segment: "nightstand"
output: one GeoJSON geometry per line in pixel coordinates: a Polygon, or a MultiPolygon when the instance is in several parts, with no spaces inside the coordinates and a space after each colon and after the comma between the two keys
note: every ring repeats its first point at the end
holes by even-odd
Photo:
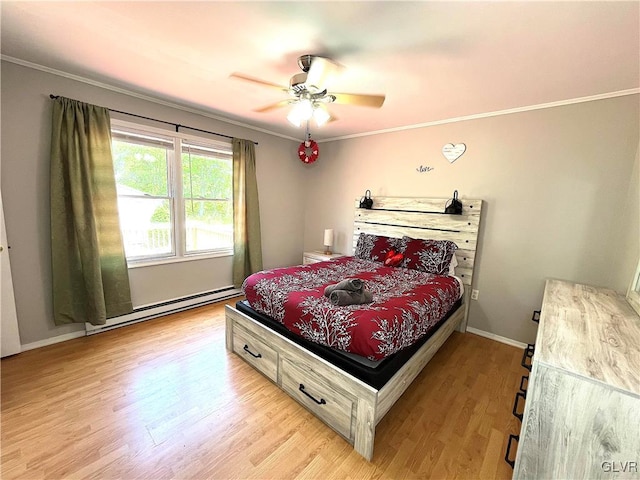
{"type": "Polygon", "coordinates": [[[340,253],[325,254],[323,251],[313,251],[309,252],[303,252],[303,265],[311,264],[323,261],[326,261],[344,256],[344,254],[340,253]]]}

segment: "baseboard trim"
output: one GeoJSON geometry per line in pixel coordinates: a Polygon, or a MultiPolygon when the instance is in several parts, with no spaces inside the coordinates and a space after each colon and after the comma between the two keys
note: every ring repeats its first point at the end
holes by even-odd
{"type": "Polygon", "coordinates": [[[502,343],[523,349],[527,347],[527,344],[511,339],[488,332],[471,327],[468,326],[466,330],[468,332],[480,336],[494,340],[498,342],[502,343]]]}
{"type": "Polygon", "coordinates": [[[203,293],[187,297],[179,298],[175,299],[155,305],[149,305],[138,307],[134,312],[118,317],[107,319],[107,323],[103,325],[94,325],[85,323],[86,335],[92,335],[125,326],[197,307],[213,303],[242,295],[242,290],[231,287],[224,287],[215,291],[203,293]]]}
{"type": "Polygon", "coordinates": [[[21,345],[21,352],[39,348],[55,344],[81,337],[86,336],[85,330],[81,330],[79,331],[48,338],[46,339],[21,345]]]}
{"type": "Polygon", "coordinates": [[[139,311],[133,313],[128,315],[108,320],[108,325],[94,326],[89,324],[85,324],[85,329],[21,345],[21,349],[19,353],[90,335],[155,318],[173,313],[224,300],[242,295],[242,291],[238,289],[228,288],[219,291],[193,296],[174,302],[168,302],[158,306],[148,306],[140,307],[139,311]]]}

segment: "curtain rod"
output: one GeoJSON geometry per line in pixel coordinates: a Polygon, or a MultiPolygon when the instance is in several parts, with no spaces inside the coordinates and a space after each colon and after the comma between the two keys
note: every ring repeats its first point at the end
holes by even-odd
{"type": "MultiPolygon", "coordinates": [[[[153,121],[165,124],[174,126],[177,134],[180,128],[184,128],[204,133],[210,134],[227,138],[231,139],[235,138],[228,135],[210,131],[205,130],[197,128],[157,119],[127,112],[117,110],[109,108],[106,109],[112,112],[122,114],[139,118],[153,121]]],[[[51,94],[48,96],[52,99],[56,99],[61,97],[57,95],[51,94]]],[[[258,142],[252,142],[256,145],[258,145],[258,142]]]]}

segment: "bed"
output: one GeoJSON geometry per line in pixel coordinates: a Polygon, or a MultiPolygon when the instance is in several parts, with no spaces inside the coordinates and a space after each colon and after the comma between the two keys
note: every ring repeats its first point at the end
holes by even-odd
{"type": "MultiPolygon", "coordinates": [[[[339,278],[351,268],[361,269],[361,275],[374,291],[372,305],[339,307],[340,311],[370,315],[379,313],[382,289],[376,290],[372,279],[386,274],[382,266],[369,265],[370,260],[351,256],[285,271],[288,279],[278,286],[280,296],[288,297],[295,294],[285,288],[290,283],[303,285],[304,295],[300,311],[288,306],[288,319],[284,320],[284,309],[276,306],[266,306],[253,297],[266,274],[260,272],[247,286],[247,300],[253,300],[253,306],[246,301],[226,307],[226,348],[237,354],[324,422],[351,444],[358,453],[368,460],[372,460],[376,426],[455,329],[465,332],[482,206],[482,200],[461,199],[464,206],[462,215],[443,215],[446,198],[375,197],[373,209],[360,209],[356,200],[353,239],[354,253],[364,236],[383,236],[396,238],[425,239],[454,242],[458,247],[455,251],[455,279],[434,278],[439,293],[435,295],[443,300],[436,317],[428,321],[428,329],[416,325],[410,342],[348,342],[341,344],[335,333],[322,339],[304,316],[322,302],[323,290],[327,283],[339,278]],[[359,344],[355,352],[346,349],[345,344],[359,344]],[[454,293],[465,292],[459,300],[454,293]]],[[[416,305],[420,305],[417,289],[404,285],[396,299],[406,296],[416,305]]],[[[404,268],[396,268],[391,274],[404,278],[417,276],[404,268]]],[[[405,304],[399,310],[406,314],[405,304]]]]}

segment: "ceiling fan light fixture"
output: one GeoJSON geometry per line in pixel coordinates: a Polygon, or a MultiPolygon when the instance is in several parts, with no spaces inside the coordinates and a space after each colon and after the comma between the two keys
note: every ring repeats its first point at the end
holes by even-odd
{"type": "Polygon", "coordinates": [[[320,127],[327,123],[331,117],[325,106],[321,104],[316,104],[313,113],[313,117],[318,127],[320,127]]]}
{"type": "Polygon", "coordinates": [[[300,127],[302,123],[302,119],[300,117],[297,113],[295,106],[294,106],[288,114],[287,119],[292,125],[296,127],[300,127]]]}
{"type": "Polygon", "coordinates": [[[314,113],[314,106],[310,99],[303,98],[299,102],[295,103],[293,107],[287,117],[290,123],[298,127],[303,123],[311,119],[314,113]]]}
{"type": "Polygon", "coordinates": [[[302,120],[307,121],[311,119],[313,115],[314,110],[314,106],[312,102],[306,98],[302,98],[298,104],[299,115],[301,116],[302,120]]]}

